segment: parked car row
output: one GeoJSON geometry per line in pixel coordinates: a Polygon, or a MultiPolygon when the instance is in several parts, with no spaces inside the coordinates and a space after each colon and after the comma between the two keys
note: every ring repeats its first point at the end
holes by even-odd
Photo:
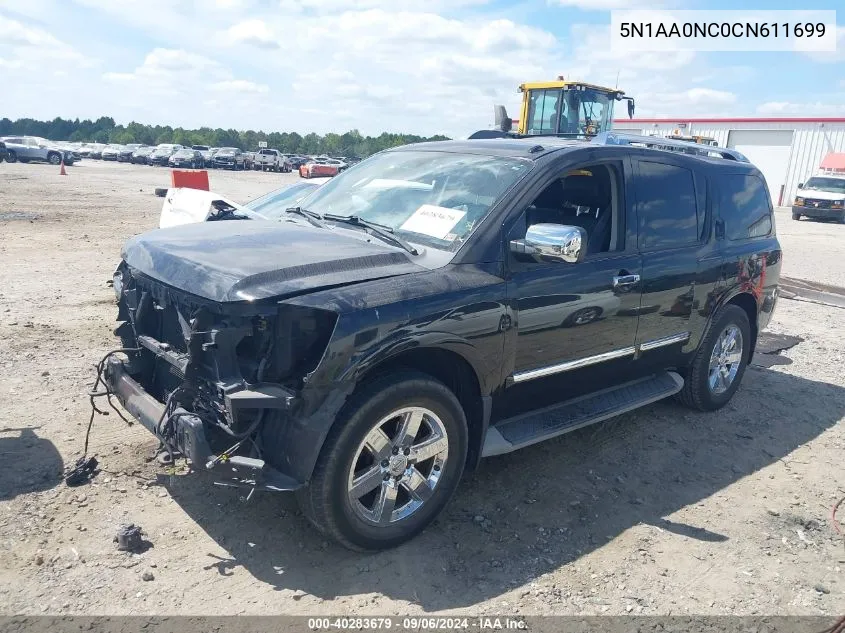
{"type": "Polygon", "coordinates": [[[198,169],[205,168],[215,168],[237,170],[249,169],[287,173],[296,170],[302,178],[333,177],[360,159],[354,158],[286,154],[272,148],[262,148],[255,152],[247,152],[234,147],[210,147],[201,145],[185,146],[167,143],[154,146],[139,144],[111,144],[52,141],[38,137],[26,136],[10,136],[0,139],[4,145],[0,151],[0,159],[12,162],[44,161],[57,165],[63,161],[67,166],[84,158],[126,163],[198,169]]]}

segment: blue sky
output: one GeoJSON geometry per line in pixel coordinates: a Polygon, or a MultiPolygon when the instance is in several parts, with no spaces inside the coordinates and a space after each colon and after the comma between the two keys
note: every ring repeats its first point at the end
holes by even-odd
{"type": "MultiPolygon", "coordinates": [[[[1,116],[43,118],[112,116],[120,122],[138,121],[162,124],[326,133],[354,128],[370,134],[393,131],[462,136],[491,124],[493,103],[504,103],[514,115],[520,99],[515,89],[520,82],[553,78],[559,74],[595,83],[615,84],[637,98],[637,116],[670,117],[721,116],[845,116],[845,28],[840,26],[837,53],[614,53],[609,46],[610,8],[737,9],[737,2],[678,0],[529,0],[107,0],[0,0],[0,85],[7,86],[1,116]]],[[[802,8],[781,0],[745,1],[742,8],[769,10],[802,8]]],[[[812,9],[837,9],[836,1],[814,1],[812,9]]]]}

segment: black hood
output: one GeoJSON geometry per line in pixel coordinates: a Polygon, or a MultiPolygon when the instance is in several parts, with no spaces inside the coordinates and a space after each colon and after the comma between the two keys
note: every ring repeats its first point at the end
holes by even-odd
{"type": "Polygon", "coordinates": [[[426,269],[413,263],[404,251],[375,241],[368,242],[347,230],[324,229],[285,222],[255,221],[205,222],[152,231],[129,240],[123,248],[123,257],[130,268],[167,285],[197,296],[219,302],[234,302],[281,297],[330,286],[417,272],[426,269]]]}

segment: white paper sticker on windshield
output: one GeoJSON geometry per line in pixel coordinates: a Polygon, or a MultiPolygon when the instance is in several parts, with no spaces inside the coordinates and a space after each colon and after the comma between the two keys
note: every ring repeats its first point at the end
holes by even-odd
{"type": "Polygon", "coordinates": [[[419,207],[412,216],[407,219],[400,229],[426,235],[443,240],[465,215],[465,211],[425,204],[419,207]]]}

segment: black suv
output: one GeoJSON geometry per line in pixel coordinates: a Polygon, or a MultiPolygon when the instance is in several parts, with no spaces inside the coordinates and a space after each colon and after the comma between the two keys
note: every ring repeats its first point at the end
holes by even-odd
{"type": "Polygon", "coordinates": [[[106,384],[127,409],[160,439],[164,451],[189,457],[195,468],[219,469],[226,483],[260,489],[296,491],[304,513],[319,529],[351,548],[366,550],[395,546],[423,530],[448,503],[464,471],[486,456],[500,455],[674,395],[690,407],[712,411],[726,404],[737,390],[755,346],[775,307],[781,260],[770,198],[760,172],[739,155],[698,156],[664,149],[536,138],[423,143],[385,151],[366,160],[323,186],[278,221],[206,222],[153,231],[129,240],[114,278],[123,361],[115,353],[102,364],[106,384]]]}

